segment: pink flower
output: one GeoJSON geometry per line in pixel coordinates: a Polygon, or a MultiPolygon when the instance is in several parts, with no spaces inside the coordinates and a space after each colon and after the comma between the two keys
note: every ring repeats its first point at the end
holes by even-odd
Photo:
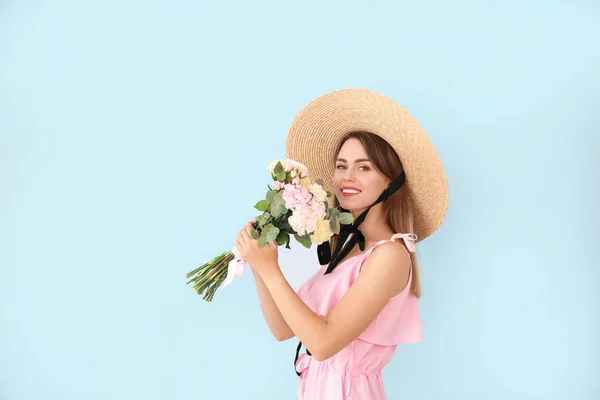
{"type": "Polygon", "coordinates": [[[282,182],[278,181],[274,181],[274,182],[273,186],[274,190],[280,190],[283,186],[282,182]]]}
{"type": "Polygon", "coordinates": [[[313,198],[305,206],[294,209],[292,214],[287,221],[291,224],[290,225],[299,235],[303,235],[314,232],[317,227],[318,222],[326,216],[326,211],[325,204],[313,198]]]}
{"type": "Polygon", "coordinates": [[[282,194],[282,198],[285,202],[285,207],[290,210],[292,210],[306,206],[309,202],[311,200],[312,196],[308,189],[303,186],[299,185],[286,184],[284,187],[284,191],[282,194]]]}

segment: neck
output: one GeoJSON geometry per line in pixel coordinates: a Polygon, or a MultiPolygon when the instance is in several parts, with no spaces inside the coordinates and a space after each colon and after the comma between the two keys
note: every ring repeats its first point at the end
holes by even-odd
{"type": "MultiPolygon", "coordinates": [[[[364,236],[367,243],[373,243],[382,240],[389,239],[394,233],[386,222],[386,218],[383,212],[382,203],[379,203],[370,209],[364,221],[360,224],[358,228],[364,236]]],[[[355,219],[366,210],[364,209],[360,210],[349,210],[355,219]]]]}

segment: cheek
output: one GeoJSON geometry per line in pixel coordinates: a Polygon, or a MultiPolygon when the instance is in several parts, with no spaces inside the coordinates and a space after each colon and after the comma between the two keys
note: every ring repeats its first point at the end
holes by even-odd
{"type": "Polygon", "coordinates": [[[341,181],[342,179],[342,176],[336,171],[333,176],[333,180],[332,180],[335,187],[336,185],[336,188],[341,181]]]}
{"type": "Polygon", "coordinates": [[[387,186],[387,184],[378,176],[374,176],[376,177],[370,177],[365,183],[365,187],[368,187],[369,192],[375,196],[378,197],[381,193],[387,186]]]}
{"type": "Polygon", "coordinates": [[[363,181],[366,188],[367,188],[370,190],[377,190],[378,186],[378,181],[375,176],[371,176],[373,175],[364,177],[363,181]]]}

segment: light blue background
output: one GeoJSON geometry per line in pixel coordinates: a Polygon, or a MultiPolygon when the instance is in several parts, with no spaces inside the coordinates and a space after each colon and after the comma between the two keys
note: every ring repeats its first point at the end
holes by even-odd
{"type": "MultiPolygon", "coordinates": [[[[598,203],[600,172],[600,8],[595,1],[507,1],[493,5],[490,1],[332,2],[152,2],[130,1],[4,1],[0,6],[0,177],[1,181],[0,314],[0,400],[241,399],[296,399],[297,378],[292,369],[295,342],[276,343],[263,321],[250,273],[244,276],[207,305],[186,284],[185,273],[232,245],[239,228],[256,213],[251,206],[264,195],[269,160],[283,156],[286,132],[296,113],[318,95],[348,86],[378,90],[400,102],[423,124],[443,159],[451,188],[451,205],[443,228],[420,246],[424,291],[421,308],[425,342],[402,347],[385,373],[389,399],[535,399],[600,400],[600,260],[598,203]]],[[[302,262],[314,266],[314,252],[302,262]]]]}

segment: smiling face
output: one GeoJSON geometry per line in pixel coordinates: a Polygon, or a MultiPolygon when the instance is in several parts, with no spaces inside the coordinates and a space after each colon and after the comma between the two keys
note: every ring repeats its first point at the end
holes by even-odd
{"type": "Polygon", "coordinates": [[[342,146],[338,154],[335,164],[335,170],[333,180],[335,193],[341,207],[357,214],[361,212],[375,202],[380,195],[387,187],[390,181],[387,177],[378,172],[362,144],[357,138],[349,138],[342,146]]]}
{"type": "MultiPolygon", "coordinates": [[[[392,146],[378,135],[365,131],[354,131],[346,134],[340,141],[336,150],[337,154],[334,158],[335,168],[332,184],[335,195],[332,206],[336,208],[340,207],[350,211],[356,217],[373,205],[392,180],[397,179],[404,170],[403,166],[398,154],[392,146]]],[[[361,229],[371,221],[369,231],[376,236],[387,235],[392,233],[414,233],[414,223],[413,208],[408,185],[404,185],[387,199],[371,208],[365,221],[361,225],[361,229]],[[389,232],[383,232],[378,226],[383,219],[389,228],[389,232]]],[[[421,290],[420,276],[418,262],[414,252],[410,254],[414,279],[410,291],[420,298],[421,290]]],[[[332,248],[337,248],[339,236],[335,234],[331,241],[332,248]]]]}

